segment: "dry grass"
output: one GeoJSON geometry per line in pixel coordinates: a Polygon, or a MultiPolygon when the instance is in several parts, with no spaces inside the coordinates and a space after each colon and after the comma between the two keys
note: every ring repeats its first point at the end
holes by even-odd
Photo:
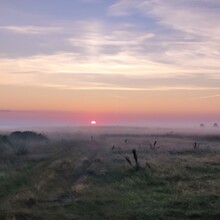
{"type": "Polygon", "coordinates": [[[94,139],[51,141],[37,150],[32,146],[27,155],[17,156],[13,162],[2,161],[0,167],[0,219],[47,219],[123,219],[220,219],[219,209],[220,199],[220,164],[219,143],[214,141],[210,142],[201,137],[199,150],[193,148],[194,139],[190,136],[172,137],[164,135],[159,136],[136,136],[116,135],[111,137],[103,135],[99,137],[94,135],[94,139]],[[133,169],[125,158],[129,158],[134,167],[139,166],[143,169],[133,169]],[[153,143],[153,151],[148,143],[153,143]],[[114,144],[115,150],[111,149],[114,144]],[[154,139],[158,141],[155,145],[154,139]],[[136,153],[136,160],[134,152],[133,148],[136,153]],[[155,150],[157,146],[161,147],[155,150]]]}

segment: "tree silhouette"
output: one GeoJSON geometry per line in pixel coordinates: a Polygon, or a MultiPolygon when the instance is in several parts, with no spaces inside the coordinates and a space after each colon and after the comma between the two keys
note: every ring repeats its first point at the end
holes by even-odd
{"type": "Polygon", "coordinates": [[[214,122],[213,127],[217,128],[219,126],[217,125],[219,124],[215,123],[214,122]]]}
{"type": "Polygon", "coordinates": [[[200,123],[200,127],[204,127],[206,126],[202,123],[200,123]]]}

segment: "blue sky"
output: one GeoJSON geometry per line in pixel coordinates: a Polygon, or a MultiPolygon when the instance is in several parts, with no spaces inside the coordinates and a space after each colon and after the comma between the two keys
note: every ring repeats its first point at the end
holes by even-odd
{"type": "Polygon", "coordinates": [[[41,110],[86,111],[91,106],[92,111],[96,112],[103,111],[122,112],[132,108],[133,113],[151,113],[160,108],[170,114],[174,111],[178,114],[193,114],[216,115],[220,110],[220,1],[214,0],[85,0],[0,0],[0,97],[2,101],[0,109],[25,110],[41,110]],[[25,98],[22,90],[27,90],[38,102],[32,103],[25,98]],[[57,93],[62,94],[61,99],[67,101],[61,106],[49,100],[55,100],[57,93]],[[142,97],[141,92],[150,99],[136,103],[137,97],[142,97]],[[108,97],[109,103],[100,94],[100,90],[108,97]],[[45,90],[45,96],[39,91],[45,90]],[[166,104],[160,100],[168,100],[166,104]],[[83,92],[84,100],[80,99],[83,92]],[[128,100],[128,96],[135,98],[128,100]],[[23,105],[17,101],[22,100],[23,105]],[[139,95],[131,95],[132,92],[139,95]],[[153,106],[149,109],[149,103],[153,106]],[[187,105],[191,106],[189,111],[187,105]]]}

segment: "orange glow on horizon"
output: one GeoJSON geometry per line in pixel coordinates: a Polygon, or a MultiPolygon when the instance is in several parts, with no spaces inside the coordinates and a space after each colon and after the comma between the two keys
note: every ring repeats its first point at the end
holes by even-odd
{"type": "MultiPolygon", "coordinates": [[[[96,118],[100,122],[106,118],[106,115],[110,115],[117,118],[134,118],[158,116],[187,117],[202,115],[210,116],[215,115],[219,115],[220,107],[219,97],[215,96],[212,98],[202,98],[200,97],[210,96],[215,93],[215,94],[220,93],[220,90],[212,91],[146,91],[109,91],[103,90],[102,92],[93,90],[81,91],[58,90],[51,88],[27,87],[19,87],[1,86],[0,91],[1,109],[8,109],[13,111],[11,112],[22,111],[34,112],[30,114],[23,113],[25,117],[30,117],[36,112],[36,117],[43,118],[59,118],[68,120],[70,118],[74,119],[77,116],[80,120],[84,117],[87,122],[92,118],[96,118]]],[[[11,115],[17,115],[17,113],[12,113],[11,115]]]]}

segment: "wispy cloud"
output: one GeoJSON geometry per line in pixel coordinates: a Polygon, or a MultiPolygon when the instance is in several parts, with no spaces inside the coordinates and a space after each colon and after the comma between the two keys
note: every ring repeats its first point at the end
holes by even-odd
{"type": "Polygon", "coordinates": [[[163,25],[166,25],[172,28],[193,34],[198,35],[206,36],[219,39],[219,34],[220,30],[219,28],[218,21],[220,17],[219,12],[220,7],[220,3],[216,1],[201,0],[196,2],[195,1],[185,0],[176,1],[174,0],[167,1],[159,0],[149,0],[151,1],[139,0],[135,1],[131,0],[118,0],[117,3],[113,4],[109,9],[108,13],[113,16],[127,16],[131,15],[135,13],[141,13],[144,15],[157,19],[157,22],[163,25]]]}
{"type": "Polygon", "coordinates": [[[203,0],[197,2],[188,0],[174,1],[153,0],[149,1],[141,0],[136,1],[130,0],[120,0],[110,7],[108,13],[112,16],[129,16],[141,13],[145,18],[147,23],[149,18],[153,19],[160,31],[151,43],[152,47],[146,46],[143,47],[145,52],[149,52],[148,60],[149,59],[160,62],[170,62],[178,65],[198,68],[201,66],[212,69],[215,68],[219,68],[220,48],[220,29],[219,25],[220,15],[220,2],[203,0]],[[150,49],[154,48],[156,52],[150,49]],[[170,34],[166,34],[168,30],[170,34]]]}
{"type": "Polygon", "coordinates": [[[12,110],[6,109],[0,109],[0,112],[4,113],[8,113],[13,111],[12,110]]]}
{"type": "Polygon", "coordinates": [[[204,96],[192,98],[193,99],[210,99],[219,98],[220,96],[220,94],[216,94],[212,95],[204,96]]]}
{"type": "Polygon", "coordinates": [[[148,1],[142,0],[119,0],[108,8],[108,18],[84,20],[77,19],[73,20],[60,20],[58,24],[55,20],[45,26],[29,25],[14,25],[10,26],[6,25],[0,26],[0,30],[15,35],[15,41],[19,35],[19,42],[34,41],[29,47],[19,51],[19,56],[15,56],[6,52],[12,50],[10,44],[0,58],[0,84],[33,85],[51,87],[59,89],[82,89],[131,90],[214,90],[219,89],[220,49],[220,31],[218,22],[220,18],[219,8],[220,4],[215,1],[202,0],[195,2],[187,0],[174,1],[152,0],[148,1]],[[136,16],[135,19],[117,20],[117,16],[136,16]],[[24,54],[25,49],[33,51],[29,55],[24,54]],[[50,33],[50,37],[44,36],[50,33]]]}
{"type": "Polygon", "coordinates": [[[39,35],[43,35],[51,33],[59,32],[63,29],[60,27],[53,27],[37,26],[0,26],[0,30],[4,30],[14,32],[20,34],[30,34],[39,35]]]}
{"type": "MultiPolygon", "coordinates": [[[[188,70],[183,72],[170,66],[160,65],[156,68],[154,63],[140,61],[138,57],[135,60],[128,56],[126,58],[130,60],[130,64],[126,63],[122,63],[123,57],[116,57],[116,60],[111,60],[115,56],[109,56],[109,60],[101,58],[97,58],[89,59],[85,61],[78,58],[77,55],[64,53],[60,53],[53,55],[40,55],[26,58],[14,59],[8,59],[4,58],[0,59],[0,66],[3,71],[0,74],[0,84],[3,85],[40,86],[56,88],[56,89],[75,90],[134,90],[138,91],[145,90],[153,90],[157,91],[172,90],[216,90],[220,89],[220,79],[217,78],[209,74],[198,74],[198,71],[193,72],[188,70]],[[121,63],[117,62],[121,59],[121,63]]],[[[122,54],[117,55],[121,56],[122,54]]]]}

